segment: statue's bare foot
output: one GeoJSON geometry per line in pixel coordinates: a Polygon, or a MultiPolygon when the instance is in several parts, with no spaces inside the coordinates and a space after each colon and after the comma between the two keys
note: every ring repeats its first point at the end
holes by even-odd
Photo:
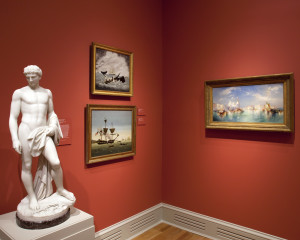
{"type": "Polygon", "coordinates": [[[58,194],[59,194],[64,197],[71,201],[75,201],[76,199],[73,193],[66,190],[67,189],[63,189],[61,190],[57,190],[58,194]]]}
{"type": "Polygon", "coordinates": [[[38,210],[40,207],[36,198],[35,197],[31,197],[31,199],[29,196],[29,208],[32,210],[38,210]]]}

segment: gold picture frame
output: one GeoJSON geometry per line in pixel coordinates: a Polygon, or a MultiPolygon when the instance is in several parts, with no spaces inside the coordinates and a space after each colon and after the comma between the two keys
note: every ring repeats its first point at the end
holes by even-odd
{"type": "Polygon", "coordinates": [[[259,76],[228,79],[208,81],[205,82],[205,127],[208,129],[229,129],[244,130],[265,131],[294,132],[294,80],[293,73],[285,73],[279,74],[259,76]]]}
{"type": "Polygon", "coordinates": [[[133,96],[133,53],[131,52],[95,43],[92,43],[91,52],[91,93],[97,95],[108,95],[129,97],[133,96]]]}
{"type": "Polygon", "coordinates": [[[90,164],[94,163],[133,156],[136,154],[136,106],[103,105],[88,104],[86,108],[86,164],[90,164]]]}

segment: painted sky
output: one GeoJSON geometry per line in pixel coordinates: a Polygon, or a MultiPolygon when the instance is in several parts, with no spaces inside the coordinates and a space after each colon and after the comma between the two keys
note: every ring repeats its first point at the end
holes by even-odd
{"type": "Polygon", "coordinates": [[[100,49],[97,49],[96,54],[96,71],[98,72],[102,71],[106,71],[111,74],[120,74],[120,76],[129,77],[129,56],[126,55],[100,49]]]}
{"type": "Polygon", "coordinates": [[[99,111],[97,110],[93,110],[92,113],[92,139],[95,140],[99,139],[99,135],[95,136],[95,132],[96,133],[98,128],[104,128],[105,124],[104,119],[107,119],[107,125],[105,125],[109,128],[114,127],[116,132],[117,133],[121,135],[118,138],[118,140],[127,139],[129,136],[131,139],[132,119],[132,111],[119,111],[103,110],[99,111]]]}
{"type": "Polygon", "coordinates": [[[240,107],[242,108],[253,105],[262,105],[266,104],[266,102],[270,103],[273,107],[283,108],[283,83],[279,83],[277,84],[271,84],[255,85],[245,86],[229,87],[213,88],[213,102],[215,103],[227,105],[230,101],[234,101],[238,98],[240,103],[240,107]]]}

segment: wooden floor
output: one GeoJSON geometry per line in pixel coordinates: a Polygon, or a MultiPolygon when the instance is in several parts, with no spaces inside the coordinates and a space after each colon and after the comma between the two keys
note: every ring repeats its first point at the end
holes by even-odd
{"type": "Polygon", "coordinates": [[[175,227],[169,225],[164,223],[162,223],[149,230],[135,238],[132,240],[210,240],[210,239],[203,237],[175,227]]]}

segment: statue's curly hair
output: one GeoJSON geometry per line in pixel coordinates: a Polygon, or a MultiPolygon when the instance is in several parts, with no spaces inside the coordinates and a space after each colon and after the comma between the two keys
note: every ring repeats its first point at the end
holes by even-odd
{"type": "Polygon", "coordinates": [[[24,68],[24,73],[25,75],[31,73],[35,73],[41,77],[42,77],[42,71],[38,66],[34,65],[30,65],[24,68]]]}

